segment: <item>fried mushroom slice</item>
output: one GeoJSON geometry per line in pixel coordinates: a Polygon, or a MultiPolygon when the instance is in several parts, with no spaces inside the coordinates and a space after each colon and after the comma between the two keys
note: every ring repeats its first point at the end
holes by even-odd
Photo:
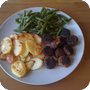
{"type": "Polygon", "coordinates": [[[60,65],[66,67],[70,66],[71,62],[70,58],[67,56],[64,55],[58,58],[58,65],[60,65]]]}
{"type": "Polygon", "coordinates": [[[42,39],[43,43],[48,44],[50,44],[53,40],[53,36],[50,34],[45,34],[42,39]]]}
{"type": "Polygon", "coordinates": [[[69,37],[68,36],[66,43],[67,41],[67,45],[72,46],[73,46],[77,43],[78,39],[77,36],[73,35],[69,37]]]}
{"type": "Polygon", "coordinates": [[[52,69],[56,66],[56,62],[54,58],[52,57],[46,57],[44,60],[44,64],[46,68],[51,69],[52,69]]]}
{"type": "Polygon", "coordinates": [[[72,55],[74,52],[73,48],[71,46],[65,45],[64,48],[64,52],[68,55],[72,55]]]}
{"type": "Polygon", "coordinates": [[[50,49],[50,46],[45,46],[42,50],[43,55],[47,56],[51,56],[54,55],[54,51],[51,47],[50,49]]]}

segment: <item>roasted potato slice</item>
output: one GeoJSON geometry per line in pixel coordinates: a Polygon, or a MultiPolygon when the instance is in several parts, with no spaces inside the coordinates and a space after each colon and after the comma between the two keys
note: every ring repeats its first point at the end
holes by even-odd
{"type": "Polygon", "coordinates": [[[21,60],[20,56],[15,56],[15,60],[21,61],[21,60]]]}
{"type": "Polygon", "coordinates": [[[23,59],[20,55],[20,60],[25,63],[30,61],[32,57],[31,53],[30,55],[29,53],[28,56],[24,58],[23,59]]]}
{"type": "Polygon", "coordinates": [[[21,77],[25,76],[26,72],[26,68],[25,64],[21,61],[14,61],[16,62],[12,63],[11,68],[12,73],[16,76],[21,78],[21,77]]]}
{"type": "Polygon", "coordinates": [[[6,54],[3,54],[1,51],[0,56],[1,61],[2,60],[6,60],[6,54]]]}
{"type": "Polygon", "coordinates": [[[31,40],[27,40],[25,43],[27,48],[31,54],[36,55],[40,54],[41,53],[41,49],[40,45],[38,45],[35,41],[31,40]]]}
{"type": "Polygon", "coordinates": [[[6,54],[6,61],[11,64],[15,61],[16,61],[15,56],[12,50],[10,53],[6,54]]]}
{"type": "Polygon", "coordinates": [[[19,39],[19,42],[25,43],[26,40],[35,40],[32,34],[26,33],[21,33],[19,36],[18,41],[19,39]]]}
{"type": "Polygon", "coordinates": [[[22,53],[23,47],[23,43],[22,43],[17,40],[16,39],[13,43],[14,47],[13,45],[14,51],[13,49],[15,56],[21,55],[20,54],[22,53]]]}
{"type": "Polygon", "coordinates": [[[30,54],[26,57],[26,58],[25,62],[29,62],[33,56],[30,54]]]}
{"type": "Polygon", "coordinates": [[[31,40],[27,40],[25,43],[27,48],[31,54],[35,54],[35,41],[31,40]]]}
{"type": "Polygon", "coordinates": [[[40,45],[36,45],[35,48],[35,55],[38,55],[42,53],[42,49],[40,45]]]}
{"type": "Polygon", "coordinates": [[[27,57],[29,53],[29,52],[25,44],[23,44],[23,48],[21,54],[19,55],[23,58],[27,57]]]}
{"type": "Polygon", "coordinates": [[[30,69],[33,70],[39,69],[43,64],[43,61],[41,59],[37,58],[32,58],[31,60],[35,61],[35,62],[32,68],[30,69]]]}
{"type": "Polygon", "coordinates": [[[12,40],[13,41],[18,39],[18,35],[15,33],[14,33],[9,36],[12,40]]]}
{"type": "Polygon", "coordinates": [[[38,58],[42,60],[44,60],[44,56],[45,57],[42,53],[38,55],[33,55],[34,58],[38,58]]]}
{"type": "Polygon", "coordinates": [[[26,60],[26,58],[22,58],[20,55],[20,60],[23,62],[27,61],[26,60]]]}
{"type": "Polygon", "coordinates": [[[33,34],[34,37],[36,42],[38,43],[36,44],[42,45],[42,39],[39,35],[35,34],[33,34]]]}
{"type": "Polygon", "coordinates": [[[29,62],[25,63],[27,70],[27,71],[31,70],[31,69],[33,66],[35,62],[36,61],[30,60],[29,62]]]}
{"type": "Polygon", "coordinates": [[[1,51],[5,54],[9,53],[12,49],[12,41],[9,37],[5,37],[1,42],[1,51]]]}

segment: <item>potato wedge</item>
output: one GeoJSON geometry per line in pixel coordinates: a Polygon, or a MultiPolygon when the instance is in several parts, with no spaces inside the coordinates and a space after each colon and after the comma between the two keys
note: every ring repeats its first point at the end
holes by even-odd
{"type": "Polygon", "coordinates": [[[3,54],[1,51],[0,55],[0,59],[5,61],[6,59],[6,54],[3,54]]]}
{"type": "Polygon", "coordinates": [[[19,55],[23,58],[27,57],[29,53],[29,52],[25,44],[23,44],[23,48],[21,54],[19,55]]]}
{"type": "Polygon", "coordinates": [[[35,62],[36,61],[30,60],[29,62],[25,63],[27,70],[27,71],[31,70],[31,69],[33,66],[35,62]]]}
{"type": "Polygon", "coordinates": [[[16,39],[13,43],[14,47],[13,45],[14,49],[14,51],[13,49],[15,56],[16,56],[20,55],[22,52],[23,48],[23,44],[17,40],[16,39]]]}
{"type": "Polygon", "coordinates": [[[42,39],[39,35],[35,34],[33,34],[34,37],[36,42],[38,43],[36,44],[42,45],[42,39]]]}
{"type": "Polygon", "coordinates": [[[12,50],[11,52],[6,55],[6,61],[10,64],[11,64],[16,61],[15,56],[12,50]]]}
{"type": "Polygon", "coordinates": [[[11,51],[12,47],[12,41],[9,37],[5,37],[1,42],[1,51],[5,54],[9,53],[11,51]]]}
{"type": "Polygon", "coordinates": [[[14,61],[16,62],[12,63],[11,68],[12,73],[16,76],[21,78],[21,77],[25,76],[26,72],[26,68],[25,64],[21,61],[14,61]]]}
{"type": "Polygon", "coordinates": [[[31,69],[31,70],[35,70],[41,68],[42,64],[43,66],[43,61],[41,59],[37,58],[32,58],[31,60],[35,61],[35,62],[32,68],[31,69]]]}
{"type": "Polygon", "coordinates": [[[12,40],[13,41],[17,40],[18,39],[18,35],[15,33],[14,33],[9,36],[12,40]]]}
{"type": "Polygon", "coordinates": [[[26,33],[21,33],[18,39],[19,41],[20,42],[25,43],[26,40],[35,40],[32,34],[26,33]]]}

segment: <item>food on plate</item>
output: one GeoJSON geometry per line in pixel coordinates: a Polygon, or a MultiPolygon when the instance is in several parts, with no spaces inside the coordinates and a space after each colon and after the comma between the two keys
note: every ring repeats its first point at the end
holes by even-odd
{"type": "Polygon", "coordinates": [[[26,58],[25,56],[25,63],[30,61],[33,57],[29,52],[29,54],[26,58]]]}
{"type": "Polygon", "coordinates": [[[26,58],[22,58],[20,55],[20,61],[25,62],[26,60],[26,58]]]}
{"type": "Polygon", "coordinates": [[[64,55],[58,58],[58,65],[60,65],[66,67],[70,66],[71,62],[70,58],[68,57],[70,56],[66,56],[64,55]]]}
{"type": "Polygon", "coordinates": [[[31,69],[33,66],[35,62],[34,60],[30,60],[29,62],[25,63],[27,71],[31,70],[31,69]]]}
{"type": "Polygon", "coordinates": [[[13,49],[15,56],[17,56],[21,54],[23,50],[23,43],[19,42],[19,40],[15,40],[14,42],[13,40],[13,49]]]}
{"type": "Polygon", "coordinates": [[[2,60],[6,60],[6,54],[5,54],[1,52],[0,55],[0,59],[2,60]]]}
{"type": "Polygon", "coordinates": [[[32,70],[35,70],[40,68],[43,64],[44,55],[42,53],[42,46],[41,48],[42,43],[42,39],[39,35],[33,34],[33,35],[28,33],[24,33],[19,35],[14,33],[12,34],[8,37],[4,38],[1,43],[1,45],[2,43],[1,48],[3,48],[4,43],[5,44],[9,46],[9,48],[10,48],[8,52],[6,53],[4,52],[3,54],[3,49],[0,50],[2,51],[0,54],[0,59],[5,60],[10,64],[11,64],[12,73],[16,75],[18,77],[23,77],[26,73],[28,71],[32,68],[32,70]],[[20,68],[21,70],[19,73],[20,68]],[[32,59],[34,60],[31,60],[32,59]]]}
{"type": "Polygon", "coordinates": [[[55,56],[58,58],[63,55],[65,55],[63,48],[57,48],[55,51],[55,56]]]}
{"type": "Polygon", "coordinates": [[[6,54],[6,61],[11,64],[16,61],[15,56],[12,50],[10,53],[6,54]]]}
{"type": "Polygon", "coordinates": [[[53,56],[54,54],[54,50],[49,46],[45,46],[42,50],[43,55],[48,56],[53,56]]]}
{"type": "Polygon", "coordinates": [[[42,37],[34,33],[33,35],[35,40],[37,43],[37,44],[42,45],[42,37]]]}
{"type": "Polygon", "coordinates": [[[1,51],[5,54],[9,53],[11,51],[12,47],[12,41],[9,37],[5,37],[1,42],[1,51]]]}
{"type": "Polygon", "coordinates": [[[43,61],[41,59],[37,58],[32,58],[31,60],[35,61],[35,62],[32,68],[31,69],[31,70],[35,70],[41,68],[43,64],[43,61]]]}
{"type": "Polygon", "coordinates": [[[27,57],[22,58],[20,54],[20,61],[21,61],[25,63],[30,61],[32,57],[33,56],[29,53],[27,57]]]}
{"type": "Polygon", "coordinates": [[[14,33],[9,36],[11,39],[13,44],[13,48],[12,49],[16,57],[17,56],[19,55],[23,52],[24,48],[23,50],[24,46],[23,43],[19,42],[18,37],[20,37],[16,34],[14,33]]]}
{"type": "Polygon", "coordinates": [[[15,60],[21,61],[21,60],[20,56],[15,56],[15,60]]]}
{"type": "Polygon", "coordinates": [[[43,43],[48,44],[50,44],[53,40],[54,39],[52,35],[50,34],[45,34],[42,38],[43,43]]]}
{"type": "Polygon", "coordinates": [[[71,46],[65,45],[64,47],[64,51],[67,55],[71,55],[74,54],[74,50],[71,46]]]}
{"type": "Polygon", "coordinates": [[[38,58],[42,60],[44,60],[45,57],[43,53],[42,53],[38,55],[33,55],[34,58],[38,58]]]}
{"type": "Polygon", "coordinates": [[[29,52],[29,51],[26,46],[27,45],[23,44],[23,48],[21,53],[20,54],[21,57],[24,58],[28,56],[29,52]]]}
{"type": "Polygon", "coordinates": [[[31,54],[36,55],[42,54],[41,53],[42,47],[41,49],[40,45],[38,45],[35,41],[31,40],[27,40],[25,43],[27,48],[31,54]]]}
{"type": "Polygon", "coordinates": [[[16,76],[21,78],[21,77],[25,76],[26,72],[26,68],[25,64],[21,61],[14,61],[16,62],[12,63],[11,68],[12,73],[16,76]]]}
{"type": "Polygon", "coordinates": [[[50,47],[53,49],[56,49],[61,43],[60,36],[56,37],[58,38],[54,38],[56,39],[54,40],[50,43],[50,47]]]}
{"type": "Polygon", "coordinates": [[[35,40],[32,34],[26,33],[21,33],[19,36],[18,40],[20,40],[18,41],[25,44],[25,41],[28,40],[33,40],[34,41],[35,40]]]}
{"type": "Polygon", "coordinates": [[[65,38],[66,38],[70,36],[70,30],[66,29],[64,29],[60,32],[60,36],[61,36],[65,38]]]}
{"type": "Polygon", "coordinates": [[[9,36],[12,40],[13,41],[17,40],[18,39],[18,35],[15,33],[14,33],[9,36]]]}
{"type": "Polygon", "coordinates": [[[73,35],[67,38],[67,45],[73,46],[76,45],[76,44],[78,40],[77,36],[73,35]]]}
{"type": "Polygon", "coordinates": [[[17,29],[14,30],[14,32],[25,33],[34,33],[39,35],[40,36],[44,36],[45,34],[49,34],[57,36],[59,36],[60,32],[63,28],[64,23],[65,24],[69,24],[69,21],[73,18],[68,18],[65,16],[61,14],[59,14],[55,13],[59,11],[59,9],[51,9],[42,7],[41,11],[39,12],[32,12],[32,10],[28,11],[30,12],[24,11],[24,13],[22,14],[19,13],[18,15],[19,17],[15,19],[15,22],[19,25],[17,29]]]}
{"type": "Polygon", "coordinates": [[[62,36],[60,36],[60,42],[61,40],[60,46],[62,46],[66,45],[66,38],[62,36]]]}
{"type": "Polygon", "coordinates": [[[56,66],[56,62],[54,58],[52,57],[46,57],[44,60],[44,64],[46,68],[51,69],[52,69],[56,66]]]}
{"type": "Polygon", "coordinates": [[[71,65],[71,61],[70,56],[71,55],[74,53],[74,49],[71,47],[74,46],[78,41],[78,37],[75,35],[71,35],[71,33],[69,29],[64,28],[63,24],[71,24],[68,22],[72,19],[70,18],[68,18],[60,14],[57,14],[58,9],[52,9],[45,8],[43,7],[40,12],[32,12],[32,10],[31,10],[28,12],[24,11],[24,15],[18,14],[20,16],[14,20],[19,24],[19,27],[15,30],[13,31],[21,33],[19,34],[14,33],[9,36],[10,37],[6,37],[2,40],[1,44],[1,48],[0,59],[5,60],[9,63],[11,64],[11,70],[14,75],[18,77],[23,77],[29,71],[40,69],[43,65],[44,64],[47,69],[52,69],[56,67],[58,65],[66,67],[68,67],[71,65]]]}

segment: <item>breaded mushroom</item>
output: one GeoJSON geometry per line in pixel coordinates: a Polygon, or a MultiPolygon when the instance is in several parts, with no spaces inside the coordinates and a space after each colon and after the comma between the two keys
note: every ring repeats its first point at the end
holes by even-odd
{"type": "Polygon", "coordinates": [[[55,51],[55,56],[58,58],[63,55],[65,55],[65,54],[62,48],[57,48],[55,51]]]}
{"type": "Polygon", "coordinates": [[[61,46],[67,45],[66,44],[66,38],[62,36],[60,36],[61,46]]]}
{"type": "Polygon", "coordinates": [[[58,61],[58,65],[60,65],[66,67],[70,66],[71,62],[70,58],[68,56],[62,55],[64,56],[59,57],[58,61]]]}
{"type": "Polygon", "coordinates": [[[52,57],[46,57],[44,60],[44,64],[46,68],[51,69],[52,69],[56,66],[56,62],[54,58],[52,57]]]}
{"type": "Polygon", "coordinates": [[[66,38],[70,36],[70,30],[66,29],[63,29],[60,34],[60,36],[64,36],[62,37],[66,38]]]}
{"type": "Polygon", "coordinates": [[[54,51],[51,47],[50,49],[50,46],[45,46],[42,50],[43,55],[48,56],[53,56],[54,55],[54,51]]]}
{"type": "Polygon", "coordinates": [[[70,46],[66,45],[64,47],[64,52],[68,55],[72,55],[74,53],[74,49],[70,46]]]}
{"type": "Polygon", "coordinates": [[[57,38],[50,43],[50,47],[53,49],[56,49],[59,45],[60,47],[61,42],[60,37],[59,35],[57,38]]]}
{"type": "Polygon", "coordinates": [[[78,41],[78,40],[77,36],[73,35],[69,37],[68,36],[66,43],[67,41],[67,45],[74,46],[78,41]]]}
{"type": "Polygon", "coordinates": [[[48,44],[50,44],[53,40],[53,36],[50,34],[45,34],[42,39],[43,43],[48,44]]]}

